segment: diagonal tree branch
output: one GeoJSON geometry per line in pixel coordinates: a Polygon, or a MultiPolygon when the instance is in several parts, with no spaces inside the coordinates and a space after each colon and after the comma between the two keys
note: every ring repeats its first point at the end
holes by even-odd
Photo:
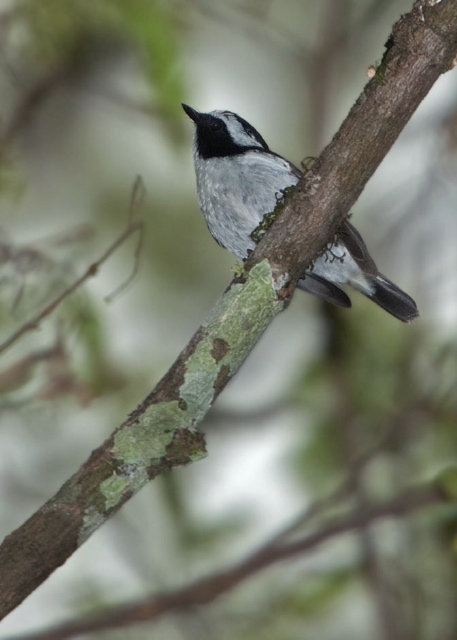
{"type": "Polygon", "coordinates": [[[456,64],[457,24],[457,5],[451,0],[415,0],[412,11],[397,22],[388,41],[388,48],[374,77],[366,86],[332,141],[325,149],[314,166],[303,178],[293,197],[287,200],[281,215],[274,225],[278,234],[267,234],[251,259],[250,263],[268,258],[273,267],[288,267],[293,279],[304,272],[316,246],[323,246],[361,194],[366,184],[387,153],[414,112],[441,74],[452,68],[456,64]]]}
{"type": "Polygon", "coordinates": [[[390,45],[375,76],[367,85],[339,131],[311,171],[304,176],[295,192],[287,199],[281,215],[248,261],[245,273],[234,279],[207,319],[154,390],[105,443],[96,449],[75,475],[23,525],[7,537],[0,548],[0,616],[4,616],[15,607],[59,566],[102,524],[148,481],[165,470],[201,458],[205,452],[203,437],[194,430],[221,391],[236,372],[273,318],[285,307],[293,292],[295,281],[333,234],[423,98],[441,74],[450,69],[457,54],[457,3],[453,0],[416,0],[412,10],[395,25],[390,45]]]}

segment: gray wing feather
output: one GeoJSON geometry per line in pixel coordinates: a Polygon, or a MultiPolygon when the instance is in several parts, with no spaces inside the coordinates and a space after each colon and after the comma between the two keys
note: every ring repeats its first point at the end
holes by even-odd
{"type": "Polygon", "coordinates": [[[362,271],[367,275],[377,276],[378,270],[374,261],[371,257],[365,244],[360,234],[350,222],[346,219],[339,227],[339,231],[341,234],[341,241],[354,259],[362,271]]]}

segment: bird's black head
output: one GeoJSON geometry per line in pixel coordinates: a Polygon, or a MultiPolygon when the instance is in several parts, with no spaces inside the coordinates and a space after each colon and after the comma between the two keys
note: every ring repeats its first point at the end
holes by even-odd
{"type": "Polygon", "coordinates": [[[251,149],[262,149],[268,151],[268,146],[260,134],[245,120],[233,112],[227,111],[215,111],[208,113],[201,113],[184,104],[183,108],[186,113],[194,122],[196,126],[195,141],[197,151],[200,157],[204,159],[237,155],[251,149]]]}

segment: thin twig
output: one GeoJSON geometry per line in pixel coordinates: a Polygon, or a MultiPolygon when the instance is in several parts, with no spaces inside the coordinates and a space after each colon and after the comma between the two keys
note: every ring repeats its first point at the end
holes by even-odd
{"type": "MultiPolygon", "coordinates": [[[[125,281],[110,294],[105,297],[105,302],[110,303],[122,293],[128,289],[137,275],[139,270],[139,261],[143,245],[144,231],[143,221],[137,222],[138,236],[137,245],[134,252],[134,263],[132,271],[125,281]]],[[[133,225],[135,217],[142,205],[146,195],[146,190],[142,178],[138,175],[135,180],[132,192],[128,218],[128,226],[133,225]]]]}
{"type": "MultiPolygon", "coordinates": [[[[141,178],[137,178],[132,193],[132,199],[129,212],[128,224],[125,229],[105,251],[100,258],[91,264],[82,275],[78,278],[58,296],[27,321],[5,340],[0,345],[0,355],[14,344],[25,334],[30,331],[37,329],[42,321],[48,316],[65,300],[77,290],[90,278],[95,276],[102,265],[132,234],[138,231],[142,237],[143,221],[133,221],[133,216],[142,202],[144,191],[141,178]]],[[[141,245],[140,240],[135,252],[135,264],[133,273],[126,282],[130,283],[138,271],[138,258],[141,245]]],[[[121,287],[123,291],[127,285],[125,283],[121,287]]],[[[119,294],[119,288],[114,294],[119,294]]],[[[112,300],[113,294],[110,297],[112,300]]]]}

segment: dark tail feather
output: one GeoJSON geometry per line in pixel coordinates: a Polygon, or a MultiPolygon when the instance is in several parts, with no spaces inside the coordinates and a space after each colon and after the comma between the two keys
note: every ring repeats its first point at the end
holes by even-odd
{"type": "Polygon", "coordinates": [[[381,274],[369,278],[369,282],[375,288],[372,294],[363,293],[377,304],[393,316],[404,322],[410,323],[415,318],[419,316],[419,312],[413,299],[393,283],[381,274]]]}

